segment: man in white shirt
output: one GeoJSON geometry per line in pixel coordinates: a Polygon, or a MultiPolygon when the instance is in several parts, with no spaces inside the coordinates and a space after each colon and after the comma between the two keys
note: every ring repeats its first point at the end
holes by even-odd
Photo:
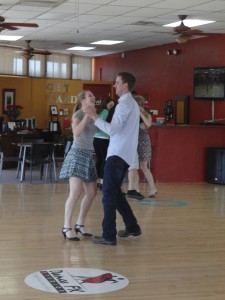
{"type": "Polygon", "coordinates": [[[102,190],[103,198],[104,217],[102,223],[103,233],[101,237],[93,237],[92,241],[98,244],[117,245],[116,235],[117,233],[116,226],[116,209],[120,213],[125,224],[125,230],[120,230],[117,234],[121,237],[127,237],[131,235],[136,236],[141,235],[141,230],[129,204],[125,196],[121,190],[121,186],[126,175],[128,169],[135,159],[137,150],[140,116],[140,111],[138,106],[131,94],[135,84],[135,78],[132,74],[125,72],[121,72],[117,74],[115,85],[116,94],[120,97],[113,116],[111,123],[106,122],[98,117],[96,110],[93,106],[87,106],[84,111],[95,121],[95,125],[100,129],[110,135],[110,139],[104,171],[103,186],[102,190]]]}

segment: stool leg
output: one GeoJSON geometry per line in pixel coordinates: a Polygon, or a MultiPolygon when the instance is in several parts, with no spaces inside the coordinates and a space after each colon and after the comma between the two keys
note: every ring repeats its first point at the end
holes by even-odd
{"type": "Polygon", "coordinates": [[[0,176],[2,174],[3,162],[4,156],[3,152],[0,152],[0,176]]]}

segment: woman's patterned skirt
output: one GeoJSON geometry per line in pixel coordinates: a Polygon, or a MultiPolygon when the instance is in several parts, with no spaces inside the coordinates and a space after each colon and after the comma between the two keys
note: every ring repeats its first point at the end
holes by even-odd
{"type": "Polygon", "coordinates": [[[90,182],[96,181],[98,177],[93,158],[93,152],[92,150],[88,150],[71,148],[63,162],[59,177],[61,179],[67,179],[71,177],[77,177],[85,181],[90,182]]]}

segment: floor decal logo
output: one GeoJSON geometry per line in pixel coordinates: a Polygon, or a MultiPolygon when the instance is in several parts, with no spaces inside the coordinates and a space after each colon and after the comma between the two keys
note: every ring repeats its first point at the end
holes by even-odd
{"type": "Polygon", "coordinates": [[[105,293],[115,291],[126,287],[129,283],[128,279],[121,275],[116,273],[104,270],[83,268],[60,268],[58,269],[44,270],[30,274],[24,280],[27,285],[31,287],[42,291],[54,293],[67,294],[80,294],[78,295],[92,294],[105,293]]]}
{"type": "Polygon", "coordinates": [[[149,206],[166,207],[181,207],[189,205],[185,202],[183,202],[175,200],[159,200],[155,199],[157,200],[149,200],[139,201],[138,203],[141,205],[145,206],[149,206]]]}

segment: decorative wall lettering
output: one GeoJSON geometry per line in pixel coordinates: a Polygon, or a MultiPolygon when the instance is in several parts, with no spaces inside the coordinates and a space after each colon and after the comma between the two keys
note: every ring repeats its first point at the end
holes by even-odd
{"type": "Polygon", "coordinates": [[[77,100],[77,97],[73,95],[71,95],[70,90],[70,84],[64,84],[48,83],[47,86],[47,94],[48,100],[50,105],[59,104],[76,104],[77,100]]]}

